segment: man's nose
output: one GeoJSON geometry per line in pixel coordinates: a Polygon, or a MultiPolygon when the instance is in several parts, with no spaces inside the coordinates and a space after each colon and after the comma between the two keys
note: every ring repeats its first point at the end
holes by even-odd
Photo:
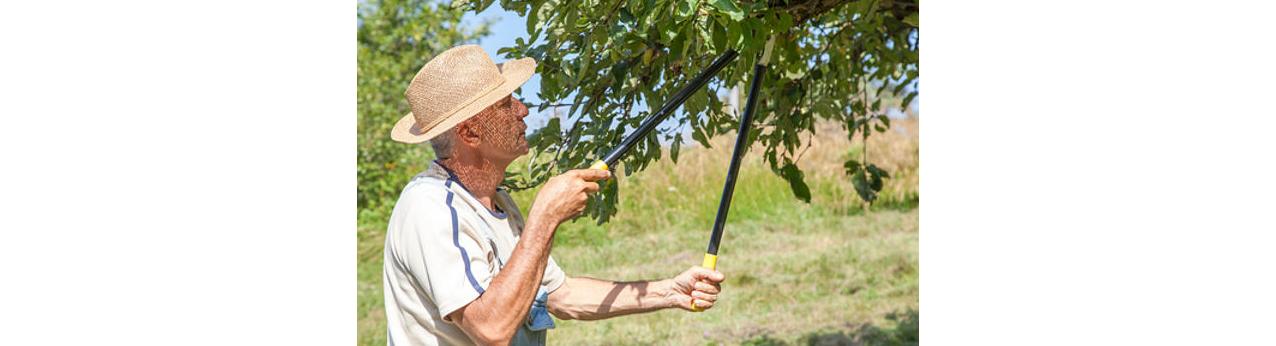
{"type": "Polygon", "coordinates": [[[524,118],[529,115],[529,111],[527,107],[519,100],[515,97],[514,101],[516,104],[516,113],[520,119],[524,118]]]}

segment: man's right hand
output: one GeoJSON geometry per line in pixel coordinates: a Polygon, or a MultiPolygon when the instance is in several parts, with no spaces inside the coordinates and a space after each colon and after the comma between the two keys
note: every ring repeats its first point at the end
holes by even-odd
{"type": "Polygon", "coordinates": [[[596,181],[606,179],[612,176],[608,170],[586,169],[578,169],[569,171],[550,179],[539,191],[534,202],[529,216],[550,222],[554,225],[558,225],[580,214],[585,208],[589,193],[597,192],[600,187],[596,181]]]}

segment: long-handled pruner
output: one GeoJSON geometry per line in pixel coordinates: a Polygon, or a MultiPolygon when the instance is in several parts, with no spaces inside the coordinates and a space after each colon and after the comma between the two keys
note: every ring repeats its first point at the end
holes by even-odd
{"type": "MultiPolygon", "coordinates": [[[[757,62],[754,67],[749,92],[744,111],[740,121],[735,144],[729,166],[719,206],[706,252],[703,259],[702,267],[710,269],[716,269],[718,250],[731,202],[741,160],[748,148],[748,139],[752,123],[752,117],[756,109],[757,97],[760,86],[765,74],[774,43],[773,36],[766,44],[762,57],[757,62]]],[[[695,304],[693,297],[691,307],[692,311],[701,311],[695,304]]]]}
{"type": "Polygon", "coordinates": [[[615,148],[601,159],[593,163],[589,168],[594,169],[608,170],[612,166],[639,141],[647,135],[661,122],[671,114],[687,100],[690,96],[704,85],[714,75],[737,57],[738,53],[734,50],[727,50],[713,61],[708,68],[692,79],[690,83],[675,93],[672,98],[668,101],[653,115],[644,120],[635,131],[623,139],[620,145],[615,148]]]}

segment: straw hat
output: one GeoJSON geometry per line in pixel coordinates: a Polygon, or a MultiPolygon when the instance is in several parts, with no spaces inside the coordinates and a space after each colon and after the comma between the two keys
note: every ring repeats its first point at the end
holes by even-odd
{"type": "Polygon", "coordinates": [[[400,119],[390,133],[394,141],[408,143],[422,143],[470,118],[497,101],[511,94],[531,77],[537,64],[533,58],[518,59],[495,64],[478,45],[464,45],[449,49],[430,60],[415,76],[405,92],[405,96],[412,112],[400,119]]]}

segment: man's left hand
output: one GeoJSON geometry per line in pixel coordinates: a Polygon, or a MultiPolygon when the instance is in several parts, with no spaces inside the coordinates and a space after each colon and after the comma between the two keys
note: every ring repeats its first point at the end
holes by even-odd
{"type": "Polygon", "coordinates": [[[670,280],[670,289],[666,296],[670,299],[669,304],[692,312],[692,304],[695,304],[698,310],[707,310],[714,305],[720,291],[720,284],[725,278],[721,272],[697,266],[692,267],[670,280]]]}

